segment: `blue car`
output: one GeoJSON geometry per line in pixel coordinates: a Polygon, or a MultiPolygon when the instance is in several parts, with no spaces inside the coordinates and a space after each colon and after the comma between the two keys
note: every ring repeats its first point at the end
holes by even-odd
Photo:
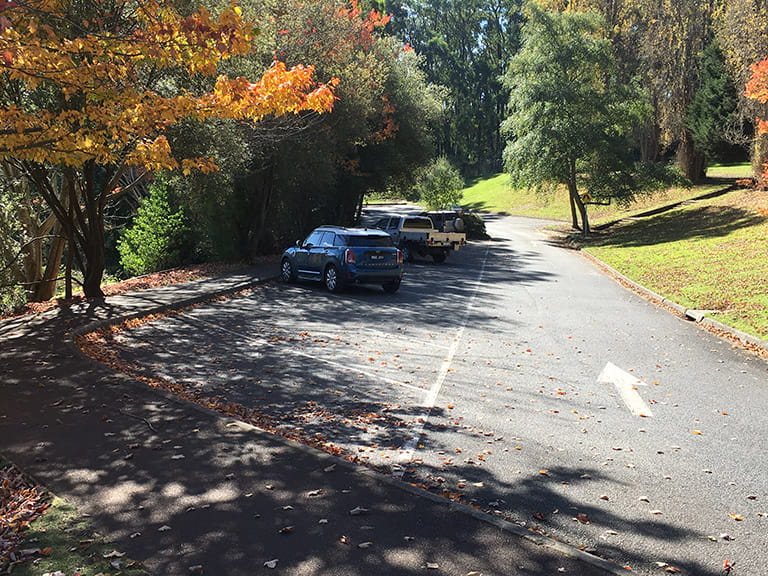
{"type": "Polygon", "coordinates": [[[403,273],[403,254],[393,244],[391,237],[386,232],[376,229],[348,228],[333,226],[322,226],[317,228],[303,241],[285,250],[281,260],[281,279],[286,282],[292,282],[300,279],[322,281],[330,292],[339,292],[348,284],[380,284],[387,293],[394,293],[399,289],[403,273]]]}

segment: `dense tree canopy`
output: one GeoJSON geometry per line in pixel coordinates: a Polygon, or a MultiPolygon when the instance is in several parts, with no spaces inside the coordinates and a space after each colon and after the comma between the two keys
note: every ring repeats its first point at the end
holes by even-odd
{"type": "Polygon", "coordinates": [[[568,188],[575,228],[579,212],[583,233],[589,233],[589,223],[585,202],[589,199],[601,200],[630,198],[638,186],[633,174],[634,166],[630,136],[645,110],[639,94],[631,86],[618,82],[610,41],[604,33],[604,21],[594,12],[574,12],[552,13],[533,7],[525,29],[523,49],[513,60],[505,80],[511,92],[509,117],[504,125],[509,141],[504,153],[506,167],[517,185],[543,188],[564,184],[568,188]]]}
{"type": "Polygon", "coordinates": [[[237,6],[220,12],[216,17],[203,8],[183,15],[167,2],[141,0],[130,3],[46,0],[18,3],[4,0],[0,7],[0,49],[3,80],[0,97],[0,159],[13,163],[15,170],[34,184],[37,193],[55,216],[73,258],[82,272],[86,296],[100,296],[104,266],[104,212],[109,203],[137,181],[125,182],[131,166],[140,167],[139,177],[159,169],[214,170],[209,158],[174,158],[164,131],[188,117],[202,120],[219,117],[256,121],[269,115],[330,110],[334,100],[330,85],[313,86],[313,68],[275,63],[255,82],[242,77],[216,76],[219,62],[250,51],[254,27],[244,21],[237,6]],[[213,77],[206,90],[194,92],[175,83],[174,78],[213,77]]]}
{"type": "Polygon", "coordinates": [[[625,200],[666,172],[662,163],[642,177],[637,168],[673,157],[692,179],[702,178],[707,162],[722,160],[750,143],[756,172],[768,157],[768,138],[757,118],[768,119],[768,103],[758,88],[761,71],[752,66],[768,57],[768,14],[765,1],[745,0],[244,0],[237,6],[206,0],[178,2],[167,0],[0,0],[0,284],[16,295],[22,285],[33,299],[51,298],[59,275],[81,277],[88,295],[97,295],[104,268],[118,273],[117,228],[129,225],[152,180],[161,174],[171,205],[182,206],[194,233],[177,238],[179,253],[198,259],[245,259],[278,249],[319,223],[355,223],[366,193],[401,191],[413,185],[436,156],[448,158],[466,177],[496,172],[504,161],[519,183],[544,186],[559,182],[570,188],[574,223],[588,229],[585,201],[625,200]],[[560,29],[534,55],[544,20],[560,29]],[[555,53],[573,70],[558,66],[555,53]]]}
{"type": "Polygon", "coordinates": [[[499,130],[508,96],[500,83],[510,59],[519,48],[519,28],[522,21],[522,0],[409,0],[387,2],[387,10],[393,13],[391,28],[406,42],[425,57],[425,68],[429,81],[446,88],[443,105],[447,112],[437,135],[439,152],[463,168],[464,173],[480,174],[499,169],[503,144],[499,130]]]}

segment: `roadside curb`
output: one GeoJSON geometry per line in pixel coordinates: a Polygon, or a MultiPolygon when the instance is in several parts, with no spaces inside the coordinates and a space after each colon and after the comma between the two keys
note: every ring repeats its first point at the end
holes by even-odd
{"type": "MultiPolygon", "coordinates": [[[[391,476],[359,464],[268,432],[256,426],[200,405],[163,390],[148,387],[129,375],[115,371],[114,374],[122,380],[135,385],[147,392],[219,420],[225,426],[234,424],[243,431],[267,436],[272,440],[320,460],[333,463],[361,476],[380,482],[420,498],[424,498],[446,507],[448,511],[466,515],[505,532],[525,539],[540,547],[550,549],[562,555],[585,563],[613,575],[625,575],[629,571],[618,564],[549,537],[535,533],[514,523],[493,516],[464,504],[455,502],[391,476]]],[[[169,304],[154,306],[143,310],[93,322],[72,331],[66,341],[67,346],[73,348],[78,355],[90,362],[99,362],[84,353],[77,345],[75,339],[104,327],[165,312],[179,310],[238,293],[276,279],[279,274],[256,278],[169,304]]]]}
{"type": "MultiPolygon", "coordinates": [[[[122,323],[130,320],[142,318],[163,312],[179,310],[219,298],[229,296],[255,287],[259,285],[279,278],[279,274],[274,274],[247,280],[234,285],[204,293],[171,303],[161,304],[135,312],[122,315],[116,317],[97,320],[74,330],[71,334],[72,338],[68,339],[69,343],[79,350],[74,341],[76,337],[95,331],[103,327],[122,323]]],[[[211,278],[196,281],[200,283],[211,282],[211,278]]]]}
{"type": "Polygon", "coordinates": [[[646,298],[657,303],[670,308],[676,312],[682,317],[700,325],[726,333],[743,344],[748,344],[758,348],[768,353],[768,341],[759,338],[726,325],[708,316],[706,310],[689,309],[654,292],[622,274],[612,267],[583,249],[579,252],[588,260],[611,275],[637,293],[646,298]]]}

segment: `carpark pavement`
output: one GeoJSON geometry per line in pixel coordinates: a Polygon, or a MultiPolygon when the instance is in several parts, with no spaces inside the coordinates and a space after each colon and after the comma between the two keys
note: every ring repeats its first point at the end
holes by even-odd
{"type": "Polygon", "coordinates": [[[573,574],[583,576],[628,573],[621,567],[494,517],[330,455],[275,436],[138,382],[84,356],[74,345],[73,337],[104,325],[158,313],[253,288],[278,276],[277,264],[265,264],[216,278],[130,293],[0,322],[0,453],[53,492],[71,502],[116,549],[143,564],[151,575],[184,575],[192,572],[213,575],[289,574],[294,575],[377,575],[446,574],[464,576],[573,574]]]}

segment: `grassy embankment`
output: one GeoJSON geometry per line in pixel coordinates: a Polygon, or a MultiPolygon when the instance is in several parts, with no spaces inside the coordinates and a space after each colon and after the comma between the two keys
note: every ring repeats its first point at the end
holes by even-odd
{"type": "MultiPolygon", "coordinates": [[[[730,326],[768,340],[768,192],[740,189],[713,198],[691,202],[652,216],[621,221],[585,240],[576,239],[583,249],[644,286],[688,308],[714,311],[711,316],[730,326]]],[[[527,191],[511,189],[504,174],[476,182],[465,190],[463,203],[475,209],[571,222],[566,193],[541,198],[527,191]]],[[[690,189],[676,189],[644,198],[626,208],[590,206],[590,219],[593,226],[623,218],[722,189],[729,184],[727,180],[749,175],[749,165],[715,167],[708,174],[713,182],[690,189]]]]}

